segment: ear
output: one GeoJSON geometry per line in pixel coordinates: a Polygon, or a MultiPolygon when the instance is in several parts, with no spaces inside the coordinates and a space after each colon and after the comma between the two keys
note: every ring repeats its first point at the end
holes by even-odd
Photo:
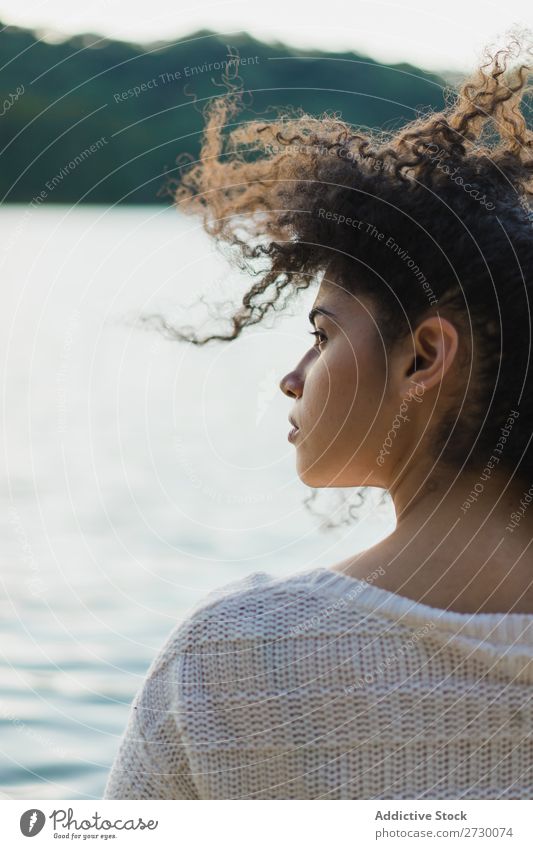
{"type": "Polygon", "coordinates": [[[425,391],[441,383],[451,366],[457,353],[459,340],[457,329],[452,322],[445,318],[433,315],[423,320],[417,327],[410,340],[410,355],[407,374],[411,383],[423,384],[425,391]]]}

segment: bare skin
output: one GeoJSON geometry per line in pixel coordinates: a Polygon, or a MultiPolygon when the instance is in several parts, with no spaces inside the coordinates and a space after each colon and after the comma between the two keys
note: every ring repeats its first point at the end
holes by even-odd
{"type": "Polygon", "coordinates": [[[294,401],[289,413],[299,428],[293,440],[296,450],[297,471],[302,481],[313,487],[345,487],[374,486],[387,489],[393,499],[397,523],[394,531],[375,546],[329,567],[350,577],[365,579],[380,565],[384,571],[372,584],[430,606],[465,613],[533,613],[533,505],[512,532],[505,529],[529,486],[513,477],[500,462],[483,482],[483,490],[465,511],[462,507],[480,480],[484,464],[467,472],[446,467],[432,456],[431,447],[435,426],[452,404],[458,390],[464,390],[469,374],[460,355],[460,330],[443,315],[430,314],[392,351],[385,351],[375,311],[370,299],[348,293],[325,277],[313,305],[331,311],[335,317],[316,314],[317,343],[280,382],[280,389],[294,401]]]}

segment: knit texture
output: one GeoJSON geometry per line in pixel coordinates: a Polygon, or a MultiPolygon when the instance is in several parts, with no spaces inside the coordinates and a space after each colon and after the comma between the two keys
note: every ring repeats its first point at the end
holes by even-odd
{"type": "Polygon", "coordinates": [[[363,581],[319,567],[281,580],[260,571],[211,593],[171,635],[150,668],[134,703],[103,798],[139,799],[532,799],[533,791],[533,614],[463,614],[429,607],[363,581]]]}

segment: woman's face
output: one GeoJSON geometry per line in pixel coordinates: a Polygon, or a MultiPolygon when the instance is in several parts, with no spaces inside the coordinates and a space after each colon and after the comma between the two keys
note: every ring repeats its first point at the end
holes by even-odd
{"type": "MultiPolygon", "coordinates": [[[[291,438],[297,453],[297,472],[302,481],[313,487],[334,487],[367,485],[386,486],[392,465],[378,460],[398,407],[398,401],[388,389],[388,359],[370,299],[352,294],[329,281],[323,281],[313,305],[316,342],[304,355],[294,369],[284,376],[280,383],[281,390],[295,401],[288,413],[299,430],[291,438]]],[[[401,435],[401,427],[395,435],[396,448],[401,435]]]]}

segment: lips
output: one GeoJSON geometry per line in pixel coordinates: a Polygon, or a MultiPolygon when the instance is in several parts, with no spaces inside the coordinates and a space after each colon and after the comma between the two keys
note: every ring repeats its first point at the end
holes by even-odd
{"type": "Polygon", "coordinates": [[[299,427],[296,423],[292,416],[289,416],[289,421],[293,428],[289,431],[288,436],[288,441],[292,441],[299,431],[299,427]]]}

